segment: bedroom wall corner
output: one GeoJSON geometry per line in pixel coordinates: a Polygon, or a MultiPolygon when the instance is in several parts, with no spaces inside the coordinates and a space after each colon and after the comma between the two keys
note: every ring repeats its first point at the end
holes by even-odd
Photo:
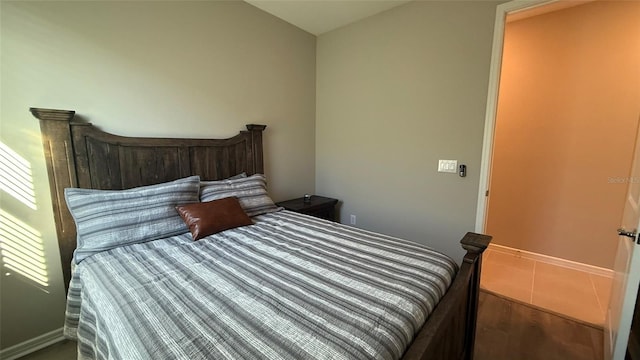
{"type": "Polygon", "coordinates": [[[63,325],[65,297],[45,163],[38,123],[29,112],[29,106],[73,110],[105,131],[130,136],[223,138],[234,135],[248,123],[267,124],[264,136],[265,166],[271,194],[276,201],[311,192],[315,189],[315,77],[316,37],[241,1],[189,2],[23,2],[1,1],[0,6],[0,90],[0,136],[2,155],[2,187],[0,191],[2,234],[0,349],[7,349],[59,328],[63,325]],[[8,253],[15,253],[14,261],[7,260],[8,253]]]}
{"type": "Polygon", "coordinates": [[[367,229],[426,243],[460,260],[464,254],[458,242],[465,233],[474,229],[493,28],[497,2],[479,1],[414,1],[350,25],[319,36],[317,48],[316,173],[316,193],[342,199],[341,222],[348,223],[350,213],[357,215],[357,226],[367,229]],[[465,178],[437,172],[438,159],[455,159],[468,166],[468,174],[465,178]]]}

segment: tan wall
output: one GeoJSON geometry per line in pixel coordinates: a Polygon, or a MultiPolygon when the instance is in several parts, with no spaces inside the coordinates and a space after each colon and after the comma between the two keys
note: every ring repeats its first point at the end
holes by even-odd
{"type": "Polygon", "coordinates": [[[628,177],[640,108],[640,3],[627,1],[599,1],[513,22],[507,24],[494,145],[493,164],[486,231],[494,236],[494,243],[611,269],[614,260],[616,240],[615,230],[620,224],[627,184],[615,179],[628,177]]]}
{"type": "Polygon", "coordinates": [[[3,2],[1,6],[1,141],[27,160],[31,166],[37,209],[32,209],[0,190],[2,209],[41,233],[49,283],[43,290],[16,274],[5,276],[6,268],[1,269],[1,347],[5,348],[61,327],[63,323],[64,295],[46,171],[37,120],[27,111],[31,106],[72,109],[105,130],[124,135],[195,137],[224,137],[236,134],[247,123],[268,124],[265,135],[266,169],[273,198],[280,200],[314,191],[315,151],[315,37],[243,2],[3,2]]]}
{"type": "Polygon", "coordinates": [[[484,1],[415,1],[353,24],[319,36],[317,50],[316,174],[316,192],[342,199],[341,222],[348,223],[350,213],[357,215],[357,226],[430,244],[436,248],[460,259],[463,253],[458,243],[463,234],[474,229],[481,152],[494,20],[497,3],[484,1]],[[468,165],[468,176],[462,179],[455,174],[437,173],[438,159],[455,159],[468,165]]]}

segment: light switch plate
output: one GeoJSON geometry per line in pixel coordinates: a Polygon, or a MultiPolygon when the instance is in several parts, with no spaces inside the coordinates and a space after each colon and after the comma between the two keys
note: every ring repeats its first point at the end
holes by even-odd
{"type": "Polygon", "coordinates": [[[457,167],[457,160],[439,160],[438,167],[438,172],[451,173],[456,173],[458,172],[457,167]]]}

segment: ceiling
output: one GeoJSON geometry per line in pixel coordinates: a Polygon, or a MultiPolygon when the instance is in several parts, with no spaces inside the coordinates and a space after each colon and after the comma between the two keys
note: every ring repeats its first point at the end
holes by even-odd
{"type": "Polygon", "coordinates": [[[572,7],[589,3],[594,0],[573,0],[571,1],[557,1],[552,3],[544,4],[530,8],[528,8],[507,14],[506,22],[510,22],[519,20],[548,13],[557,11],[572,7]]]}
{"type": "Polygon", "coordinates": [[[409,0],[243,0],[248,3],[259,8],[312,34],[319,35],[332,30],[384,11],[411,1],[409,0]]]}

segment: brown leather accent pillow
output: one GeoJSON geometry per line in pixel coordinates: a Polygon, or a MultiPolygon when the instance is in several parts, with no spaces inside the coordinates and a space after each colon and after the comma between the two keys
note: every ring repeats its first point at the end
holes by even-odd
{"type": "Polygon", "coordinates": [[[176,209],[189,228],[194,240],[226,230],[242,226],[254,224],[244,211],[236,197],[228,197],[208,202],[203,202],[176,206],[176,209]]]}

